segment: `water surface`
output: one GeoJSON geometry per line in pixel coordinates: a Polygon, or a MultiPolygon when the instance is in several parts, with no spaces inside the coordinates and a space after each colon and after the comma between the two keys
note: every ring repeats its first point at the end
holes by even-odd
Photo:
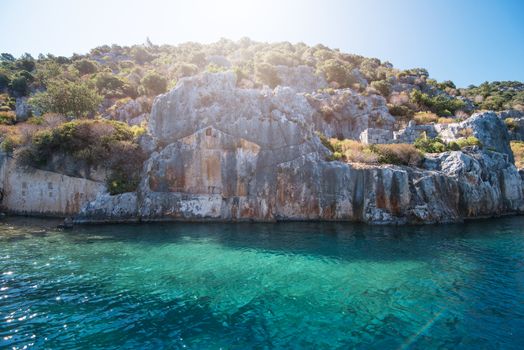
{"type": "Polygon", "coordinates": [[[0,223],[0,348],[13,349],[32,347],[40,349],[244,349],[301,348],[332,349],[521,349],[524,345],[524,218],[518,217],[453,225],[414,227],[379,227],[342,223],[218,224],[182,224],[126,225],[78,227],[70,231],[55,230],[56,222],[19,218],[0,223]]]}

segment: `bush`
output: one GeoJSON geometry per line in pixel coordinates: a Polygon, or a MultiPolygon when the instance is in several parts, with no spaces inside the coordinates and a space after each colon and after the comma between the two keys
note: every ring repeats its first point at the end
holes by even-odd
{"type": "Polygon", "coordinates": [[[330,142],[333,153],[330,160],[341,160],[352,163],[377,164],[388,164],[414,166],[419,166],[423,158],[423,154],[411,144],[384,144],[366,145],[354,140],[343,140],[331,139],[330,142]]]}
{"type": "Polygon", "coordinates": [[[388,81],[384,80],[377,80],[379,81],[375,81],[371,82],[370,86],[378,91],[379,91],[382,96],[387,97],[390,95],[391,91],[391,85],[388,81]]]}
{"type": "Polygon", "coordinates": [[[89,167],[95,167],[102,166],[110,170],[110,175],[107,179],[108,190],[113,194],[134,190],[139,182],[139,175],[145,156],[137,143],[133,130],[127,124],[119,122],[106,120],[78,120],[62,124],[56,128],[39,131],[33,136],[30,146],[19,153],[19,161],[24,165],[39,168],[45,168],[55,154],[71,158],[77,166],[85,165],[89,167]]]}
{"type": "Polygon", "coordinates": [[[154,72],[150,72],[140,81],[145,90],[148,95],[153,96],[161,94],[165,92],[167,88],[167,81],[165,78],[154,72]]]}
{"type": "Polygon", "coordinates": [[[508,129],[508,130],[512,131],[516,131],[518,128],[518,123],[512,118],[508,118],[504,120],[505,124],[508,129]]]}
{"type": "Polygon", "coordinates": [[[473,136],[470,136],[466,138],[461,138],[456,141],[456,142],[459,146],[461,149],[465,147],[474,146],[482,147],[482,143],[477,138],[473,136]]]}
{"type": "Polygon", "coordinates": [[[175,70],[176,77],[179,78],[190,76],[197,74],[199,70],[198,66],[194,64],[182,62],[183,63],[178,64],[175,70]]]}
{"type": "Polygon", "coordinates": [[[9,153],[13,153],[15,148],[21,144],[21,138],[18,136],[9,135],[5,137],[4,138],[0,144],[0,149],[4,152],[9,153]]]}
{"type": "Polygon", "coordinates": [[[8,75],[2,72],[0,72],[0,91],[5,89],[9,86],[10,82],[8,75]]]}
{"type": "Polygon", "coordinates": [[[16,121],[16,113],[13,111],[0,111],[0,124],[11,125],[15,123],[16,121]]]}
{"type": "Polygon", "coordinates": [[[43,113],[52,112],[68,116],[81,117],[88,116],[94,114],[97,110],[102,98],[95,90],[83,82],[70,82],[55,80],[49,83],[47,91],[35,94],[28,102],[37,110],[43,113]]]}
{"type": "Polygon", "coordinates": [[[414,111],[408,107],[403,105],[399,105],[389,104],[387,106],[390,114],[394,116],[401,117],[407,119],[411,119],[414,115],[414,111]]]}
{"type": "Polygon", "coordinates": [[[424,152],[431,153],[440,153],[448,151],[456,151],[460,150],[465,147],[475,146],[482,147],[481,143],[476,137],[472,136],[460,138],[455,141],[452,141],[448,143],[437,137],[435,138],[429,138],[424,135],[422,135],[415,140],[414,146],[418,149],[424,152]]]}
{"type": "Polygon", "coordinates": [[[125,80],[117,76],[107,72],[96,75],[95,84],[99,92],[104,96],[110,98],[119,98],[123,97],[128,96],[136,97],[136,92],[134,91],[132,86],[128,84],[125,80]]]}
{"type": "Polygon", "coordinates": [[[449,149],[447,145],[442,139],[438,138],[429,138],[425,135],[421,135],[420,137],[416,139],[414,143],[414,147],[424,152],[431,153],[438,153],[445,152],[449,149]]]}
{"type": "Polygon", "coordinates": [[[265,63],[260,63],[255,66],[255,78],[257,82],[267,85],[273,88],[280,84],[280,80],[278,77],[275,67],[269,64],[265,63]]]}
{"type": "Polygon", "coordinates": [[[25,96],[28,94],[29,88],[29,81],[27,77],[23,75],[18,75],[12,80],[11,81],[10,86],[11,90],[15,93],[15,95],[21,96],[25,96]]]}
{"type": "Polygon", "coordinates": [[[152,61],[155,57],[147,51],[144,47],[140,46],[134,46],[131,51],[131,54],[134,59],[137,63],[142,65],[144,63],[152,61]]]}
{"type": "Polygon", "coordinates": [[[439,118],[435,113],[427,112],[419,112],[414,115],[413,121],[414,120],[418,125],[425,124],[434,123],[438,122],[439,118]]]}
{"type": "Polygon", "coordinates": [[[377,155],[372,152],[368,146],[361,143],[357,141],[351,140],[343,140],[331,139],[330,142],[334,151],[333,155],[332,160],[341,160],[352,163],[376,164],[378,163],[378,159],[377,155]]]}
{"type": "Polygon", "coordinates": [[[98,71],[99,67],[98,63],[94,61],[87,59],[80,59],[82,60],[75,61],[73,65],[78,70],[81,75],[90,74],[96,73],[98,71]]]}
{"type": "Polygon", "coordinates": [[[520,169],[524,168],[524,142],[520,141],[511,141],[510,143],[512,151],[514,155],[515,161],[515,166],[520,169]]]}
{"type": "Polygon", "coordinates": [[[358,82],[352,74],[352,66],[346,62],[338,60],[332,59],[324,61],[317,65],[317,71],[325,76],[326,80],[329,82],[335,82],[340,88],[344,88],[349,87],[358,82]]]}
{"type": "Polygon", "coordinates": [[[419,166],[423,159],[422,153],[414,146],[410,144],[377,144],[375,145],[371,145],[370,148],[373,153],[377,154],[379,163],[400,165],[413,166],[419,166]]]}
{"type": "Polygon", "coordinates": [[[444,94],[440,94],[432,97],[418,90],[413,90],[410,95],[410,100],[417,105],[422,109],[426,109],[439,115],[440,116],[452,116],[456,111],[464,108],[465,104],[462,100],[450,97],[444,94]]]}

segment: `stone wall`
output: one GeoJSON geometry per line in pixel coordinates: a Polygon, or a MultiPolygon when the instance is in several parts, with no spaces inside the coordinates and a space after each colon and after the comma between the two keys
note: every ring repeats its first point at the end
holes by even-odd
{"type": "Polygon", "coordinates": [[[361,133],[359,139],[363,144],[384,144],[391,143],[393,139],[393,132],[390,130],[372,128],[368,128],[361,133]]]}
{"type": "Polygon", "coordinates": [[[51,216],[68,216],[77,214],[84,205],[90,201],[95,199],[98,193],[106,191],[103,183],[85,179],[72,177],[52,172],[34,169],[24,170],[18,167],[14,159],[5,155],[0,155],[0,183],[2,195],[1,206],[2,210],[10,213],[51,216]]]}
{"type": "Polygon", "coordinates": [[[394,142],[399,143],[414,143],[417,138],[424,134],[428,137],[433,138],[438,135],[435,127],[433,124],[417,125],[414,121],[410,121],[405,128],[398,131],[393,132],[394,142]]]}

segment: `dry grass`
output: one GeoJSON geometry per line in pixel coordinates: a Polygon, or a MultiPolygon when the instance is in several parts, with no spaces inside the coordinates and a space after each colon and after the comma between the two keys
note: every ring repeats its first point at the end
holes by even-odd
{"type": "Polygon", "coordinates": [[[511,141],[511,148],[514,155],[515,160],[515,164],[517,168],[522,169],[524,168],[524,142],[520,141],[511,141]]]}
{"type": "Polygon", "coordinates": [[[419,125],[423,124],[436,123],[439,121],[439,117],[437,114],[430,112],[417,112],[413,118],[414,121],[419,125]]]}
{"type": "Polygon", "coordinates": [[[412,145],[408,144],[388,144],[366,145],[354,140],[344,140],[330,139],[329,141],[334,151],[332,159],[344,161],[349,163],[368,164],[392,164],[401,165],[418,166],[423,158],[423,154],[412,145]]]}
{"type": "Polygon", "coordinates": [[[440,118],[439,118],[437,122],[440,124],[450,124],[455,122],[456,120],[453,118],[448,118],[442,117],[440,118]]]}

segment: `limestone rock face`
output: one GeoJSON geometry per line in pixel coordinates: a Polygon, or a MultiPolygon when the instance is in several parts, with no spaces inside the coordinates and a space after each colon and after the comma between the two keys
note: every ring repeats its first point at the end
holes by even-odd
{"type": "Polygon", "coordinates": [[[31,115],[31,108],[29,104],[28,103],[28,97],[20,97],[16,99],[15,111],[16,113],[16,120],[19,121],[24,121],[28,119],[31,115]]]}
{"type": "Polygon", "coordinates": [[[473,136],[479,139],[485,149],[493,150],[507,155],[510,162],[514,162],[514,158],[509,143],[510,139],[508,131],[503,121],[493,112],[476,113],[463,122],[444,125],[439,125],[439,136],[443,138],[446,141],[452,141],[464,135],[464,131],[471,132],[473,136]]]}
{"type": "Polygon", "coordinates": [[[119,121],[127,123],[131,125],[138,125],[148,120],[149,115],[147,106],[151,104],[147,97],[143,96],[134,100],[130,100],[123,103],[117,101],[115,105],[107,110],[104,115],[105,118],[119,121]]]}
{"type": "Polygon", "coordinates": [[[319,89],[327,88],[328,84],[324,77],[315,74],[313,68],[309,66],[301,65],[294,67],[280,65],[276,67],[276,74],[280,81],[279,85],[293,88],[297,92],[315,92],[319,89]]]}
{"type": "MultiPolygon", "coordinates": [[[[137,192],[113,196],[103,192],[83,207],[76,220],[81,222],[94,221],[222,220],[226,221],[247,220],[264,221],[287,220],[343,220],[385,224],[457,222],[467,218],[524,212],[523,180],[520,174],[503,153],[487,151],[449,152],[428,157],[421,168],[394,166],[359,166],[326,160],[329,153],[314,132],[316,126],[329,136],[359,138],[360,132],[380,122],[386,129],[393,124],[382,98],[357,96],[349,90],[328,94],[315,94],[308,99],[291,88],[257,90],[237,88],[235,75],[231,73],[214,73],[183,79],[172,92],[156,97],[149,124],[153,152],[144,165],[141,182],[137,192]],[[334,120],[319,119],[319,112],[324,105],[335,106],[334,120]]],[[[468,125],[487,142],[495,137],[495,130],[481,130],[484,124],[475,119],[468,125]]]]}
{"type": "Polygon", "coordinates": [[[334,137],[358,140],[361,134],[368,128],[381,129],[392,131],[395,119],[389,112],[386,104],[386,100],[380,95],[374,95],[364,96],[357,93],[350,89],[345,89],[341,90],[337,90],[333,93],[315,93],[308,97],[308,101],[315,110],[313,117],[313,121],[316,129],[328,137],[334,137]]]}

